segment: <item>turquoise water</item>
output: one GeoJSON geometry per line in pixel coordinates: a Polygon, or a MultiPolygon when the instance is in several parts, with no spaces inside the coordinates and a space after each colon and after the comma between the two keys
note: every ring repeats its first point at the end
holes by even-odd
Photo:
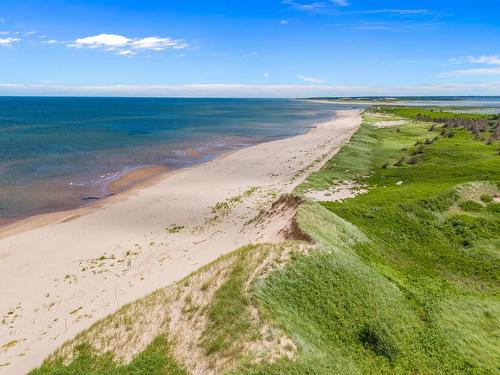
{"type": "Polygon", "coordinates": [[[106,186],[114,177],[134,168],[151,165],[161,165],[174,168],[184,167],[208,160],[224,152],[265,141],[301,134],[316,123],[333,117],[335,109],[352,107],[292,100],[256,99],[184,99],[150,98],[57,98],[35,97],[0,97],[0,218],[9,219],[81,206],[92,199],[107,196],[106,186]]]}

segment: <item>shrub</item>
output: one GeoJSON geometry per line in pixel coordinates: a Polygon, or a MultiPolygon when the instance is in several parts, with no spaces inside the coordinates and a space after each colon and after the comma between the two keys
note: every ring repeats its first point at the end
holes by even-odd
{"type": "Polygon", "coordinates": [[[487,207],[488,211],[495,213],[500,213],[500,203],[489,203],[487,207]]]}
{"type": "Polygon", "coordinates": [[[465,211],[478,211],[482,210],[483,206],[479,203],[471,200],[467,200],[459,203],[459,207],[465,211]]]}
{"type": "Polygon", "coordinates": [[[492,202],[493,200],[493,199],[490,195],[484,194],[480,196],[481,201],[485,202],[486,203],[492,202]]]}
{"type": "Polygon", "coordinates": [[[378,325],[365,324],[360,331],[358,336],[363,345],[368,349],[372,350],[376,355],[384,356],[390,360],[393,360],[396,356],[398,351],[390,337],[390,336],[386,329],[378,325]]]}
{"type": "Polygon", "coordinates": [[[449,209],[449,208],[457,199],[457,194],[453,191],[445,191],[439,194],[438,194],[431,198],[422,199],[417,202],[419,206],[427,210],[435,211],[439,212],[443,212],[449,209]]]}
{"type": "Polygon", "coordinates": [[[400,158],[394,165],[395,166],[402,166],[405,160],[405,157],[404,156],[400,158]]]}
{"type": "Polygon", "coordinates": [[[423,145],[419,145],[413,152],[412,155],[416,155],[425,153],[424,152],[424,149],[423,145]]]}
{"type": "Polygon", "coordinates": [[[454,133],[447,128],[443,128],[440,134],[445,137],[446,137],[450,138],[454,136],[454,133]]]}

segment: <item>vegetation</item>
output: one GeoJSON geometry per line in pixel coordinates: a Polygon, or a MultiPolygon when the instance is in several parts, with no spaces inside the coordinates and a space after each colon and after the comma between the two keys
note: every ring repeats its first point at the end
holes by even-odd
{"type": "Polygon", "coordinates": [[[493,201],[493,197],[492,199],[491,195],[486,194],[482,194],[480,197],[481,201],[487,203],[491,202],[493,201]]]}
{"type": "Polygon", "coordinates": [[[185,226],[176,224],[171,224],[170,226],[166,228],[167,231],[172,234],[177,233],[183,230],[185,226]]]}
{"type": "Polygon", "coordinates": [[[30,375],[149,375],[153,374],[164,375],[186,375],[188,374],[176,361],[170,354],[171,345],[165,335],[160,335],[154,339],[150,345],[141,353],[134,358],[129,364],[123,365],[115,362],[112,353],[108,353],[100,354],[88,344],[83,344],[78,346],[75,351],[75,357],[70,363],[66,365],[61,357],[56,360],[51,362],[47,362],[40,368],[31,372],[30,375]]]}
{"type": "Polygon", "coordinates": [[[258,190],[258,187],[252,186],[241,194],[227,199],[221,202],[217,202],[214,206],[210,207],[210,209],[212,216],[206,220],[206,224],[212,224],[219,221],[230,213],[232,209],[243,202],[243,200],[248,198],[258,190]]]}
{"type": "Polygon", "coordinates": [[[373,157],[374,147],[377,140],[375,136],[377,129],[370,126],[362,126],[355,135],[352,142],[347,143],[335,157],[329,160],[327,164],[318,172],[313,173],[300,185],[296,189],[296,193],[300,194],[308,190],[323,190],[336,183],[350,179],[353,180],[361,180],[370,174],[373,157]]]}
{"type": "MultiPolygon", "coordinates": [[[[425,144],[416,164],[393,167],[394,163],[412,154],[415,142],[429,136],[428,124],[413,123],[396,128],[374,129],[366,123],[349,144],[320,171],[309,178],[301,189],[313,187],[323,189],[325,185],[347,179],[358,180],[369,186],[369,193],[340,203],[309,204],[299,211],[299,223],[321,246],[321,250],[291,261],[284,271],[270,276],[256,291],[265,309],[299,345],[299,357],[294,361],[280,361],[255,367],[250,374],[313,374],[398,373],[444,374],[457,373],[489,374],[498,371],[500,349],[497,344],[500,307],[498,300],[499,275],[498,252],[500,241],[500,217],[489,213],[479,202],[482,190],[498,191],[500,164],[495,147],[476,141],[465,129],[456,129],[454,138],[440,138],[432,144],[425,144]],[[470,185],[477,197],[473,207],[482,207],[472,215],[458,206],[464,184],[487,180],[492,182],[470,185]]],[[[436,126],[434,135],[441,130],[436,126]]]]}
{"type": "MultiPolygon", "coordinates": [[[[419,121],[435,122],[444,124],[444,128],[464,128],[470,131],[479,139],[483,138],[482,133],[487,134],[489,143],[500,139],[500,120],[499,115],[490,115],[471,113],[460,113],[448,112],[440,110],[422,108],[418,107],[382,107],[377,110],[383,113],[396,115],[401,117],[410,118],[419,121]]],[[[442,131],[448,136],[452,135],[453,133],[445,129],[442,131]]]]}
{"type": "MultiPolygon", "coordinates": [[[[218,288],[210,305],[208,311],[208,317],[210,322],[204,332],[203,345],[207,353],[221,353],[226,355],[238,338],[247,333],[251,327],[249,310],[250,302],[248,294],[244,292],[244,286],[248,278],[249,266],[246,261],[246,257],[243,254],[235,263],[227,280],[218,288]]],[[[247,253],[252,249],[249,247],[241,250],[242,253],[247,253]]]]}
{"type": "Polygon", "coordinates": [[[460,208],[465,211],[481,211],[483,208],[483,206],[479,203],[475,201],[469,200],[461,202],[460,201],[459,206],[460,208]]]}
{"type": "MultiPolygon", "coordinates": [[[[249,374],[490,374],[499,372],[500,266],[498,262],[500,243],[500,204],[492,198],[500,195],[500,158],[496,139],[489,144],[479,140],[465,127],[453,127],[453,136],[440,134],[450,125],[439,121],[431,123],[416,118],[415,110],[425,113],[423,109],[398,108],[396,113],[383,108],[384,116],[410,118],[406,124],[383,128],[375,128],[376,116],[371,114],[349,143],[319,171],[312,174],[295,192],[300,195],[309,190],[324,190],[346,181],[354,181],[369,191],[342,202],[305,202],[298,208],[296,226],[315,244],[302,251],[300,242],[245,247],[202,269],[211,279],[201,278],[198,272],[182,283],[198,284],[197,291],[210,300],[198,307],[190,325],[204,321],[199,336],[185,335],[183,347],[201,351],[201,358],[209,358],[214,373],[249,374]]],[[[143,374],[183,373],[165,371],[167,364],[177,371],[183,371],[172,358],[169,344],[164,332],[128,365],[115,363],[111,354],[97,354],[88,346],[79,347],[73,359],[65,365],[60,357],[47,362],[32,374],[143,374]],[[162,339],[165,346],[153,343],[162,339]]],[[[187,298],[179,292],[176,300],[168,300],[171,305],[187,298]]],[[[114,328],[120,321],[112,318],[105,324],[114,328]]],[[[158,302],[143,304],[158,309],[158,302]]]]}
{"type": "Polygon", "coordinates": [[[373,110],[378,112],[416,120],[425,118],[434,121],[448,118],[462,120],[472,120],[493,119],[496,115],[489,115],[473,113],[459,113],[443,111],[437,108],[408,107],[400,106],[383,106],[373,110]]]}

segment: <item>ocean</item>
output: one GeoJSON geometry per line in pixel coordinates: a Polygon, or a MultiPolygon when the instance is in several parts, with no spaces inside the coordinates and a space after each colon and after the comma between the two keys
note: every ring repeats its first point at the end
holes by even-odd
{"type": "Polygon", "coordinates": [[[352,108],[352,105],[334,105],[282,99],[185,99],[163,98],[83,98],[61,97],[0,97],[0,218],[4,221],[55,211],[75,208],[109,195],[107,187],[116,177],[136,168],[146,166],[163,166],[171,168],[182,168],[210,160],[226,152],[257,143],[303,134],[315,124],[333,118],[337,109],[352,108]]]}

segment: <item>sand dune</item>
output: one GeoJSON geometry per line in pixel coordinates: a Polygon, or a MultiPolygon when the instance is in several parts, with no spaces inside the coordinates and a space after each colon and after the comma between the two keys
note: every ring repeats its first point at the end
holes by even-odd
{"type": "Polygon", "coordinates": [[[361,123],[360,110],[338,111],[336,119],[321,124],[306,134],[292,138],[261,144],[240,150],[199,166],[172,172],[146,186],[118,195],[99,205],[42,218],[36,223],[25,222],[4,230],[0,245],[0,312],[3,320],[0,326],[0,373],[21,374],[40,364],[43,359],[66,340],[123,305],[184,277],[221,255],[250,242],[273,242],[282,239],[282,230],[289,225],[292,215],[282,214],[263,223],[250,221],[262,210],[266,208],[282,194],[289,192],[312,171],[321,167],[357,129],[361,123]]]}

